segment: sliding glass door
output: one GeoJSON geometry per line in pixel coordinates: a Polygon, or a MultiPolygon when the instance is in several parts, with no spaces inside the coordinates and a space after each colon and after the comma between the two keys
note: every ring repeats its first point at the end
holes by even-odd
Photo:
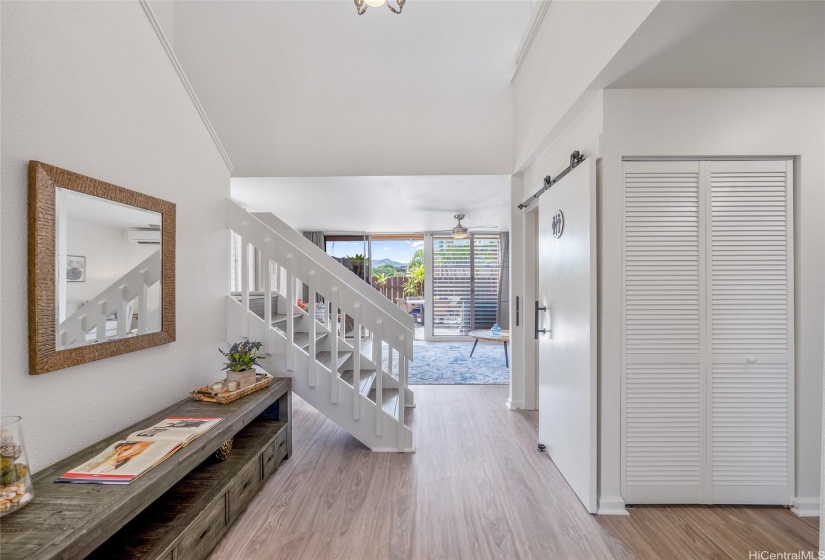
{"type": "Polygon", "coordinates": [[[332,257],[359,277],[370,283],[369,268],[369,237],[366,233],[362,235],[329,235],[325,237],[325,246],[327,254],[332,257]]]}
{"type": "Polygon", "coordinates": [[[472,330],[489,329],[496,321],[499,297],[498,291],[501,267],[500,239],[498,235],[472,235],[464,239],[435,235],[433,239],[433,274],[432,278],[433,336],[464,336],[472,330]]]}

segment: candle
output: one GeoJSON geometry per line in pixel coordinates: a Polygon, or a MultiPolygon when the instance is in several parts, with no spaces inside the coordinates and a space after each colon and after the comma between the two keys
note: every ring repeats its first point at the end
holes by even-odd
{"type": "Polygon", "coordinates": [[[228,391],[233,392],[237,390],[237,382],[235,381],[231,381],[227,383],[228,389],[228,391]]]}

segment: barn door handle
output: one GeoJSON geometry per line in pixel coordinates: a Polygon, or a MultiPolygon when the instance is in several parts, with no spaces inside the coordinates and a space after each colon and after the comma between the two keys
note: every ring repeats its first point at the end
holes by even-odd
{"type": "Polygon", "coordinates": [[[548,307],[539,305],[539,301],[535,301],[534,320],[534,325],[535,331],[534,335],[535,339],[538,339],[540,333],[544,334],[548,331],[545,329],[539,329],[539,312],[542,311],[546,312],[548,307]]]}

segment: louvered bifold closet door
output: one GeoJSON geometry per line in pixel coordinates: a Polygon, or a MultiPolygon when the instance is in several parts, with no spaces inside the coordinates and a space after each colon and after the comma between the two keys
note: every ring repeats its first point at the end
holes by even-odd
{"type": "Polygon", "coordinates": [[[709,338],[711,357],[708,397],[710,402],[709,427],[711,455],[707,475],[711,481],[711,503],[770,504],[790,504],[793,494],[793,445],[792,430],[793,408],[793,336],[792,161],[770,161],[708,162],[705,181],[710,185],[708,232],[709,236],[708,293],[710,324],[709,338]]]}
{"type": "Polygon", "coordinates": [[[705,442],[702,355],[706,337],[704,309],[704,247],[703,200],[700,188],[700,164],[696,162],[624,162],[624,249],[623,402],[622,425],[623,493],[627,503],[695,503],[703,501],[702,489],[705,442]]]}

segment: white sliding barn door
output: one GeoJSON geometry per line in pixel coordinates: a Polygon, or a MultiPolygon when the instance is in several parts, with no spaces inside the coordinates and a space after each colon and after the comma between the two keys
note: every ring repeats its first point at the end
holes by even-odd
{"type": "Polygon", "coordinates": [[[539,304],[547,309],[540,313],[537,327],[547,329],[547,333],[539,334],[539,441],[546,445],[548,454],[589,512],[596,513],[597,505],[597,290],[596,180],[595,157],[581,163],[539,199],[539,304]]]}
{"type": "Polygon", "coordinates": [[[732,504],[790,504],[793,497],[792,475],[793,467],[793,278],[792,161],[769,161],[707,162],[706,179],[710,192],[707,203],[709,244],[708,287],[710,342],[709,430],[712,459],[708,474],[712,483],[709,503],[732,504]]]}
{"type": "Polygon", "coordinates": [[[625,180],[625,260],[623,440],[624,494],[626,503],[697,503],[702,501],[702,469],[705,438],[702,362],[704,343],[703,285],[704,255],[700,188],[700,166],[698,162],[626,162],[624,166],[625,180]]]}
{"type": "Polygon", "coordinates": [[[792,165],[791,161],[678,161],[624,162],[625,231],[624,236],[623,412],[623,489],[626,503],[691,503],[790,504],[793,486],[793,330],[792,165]]]}

